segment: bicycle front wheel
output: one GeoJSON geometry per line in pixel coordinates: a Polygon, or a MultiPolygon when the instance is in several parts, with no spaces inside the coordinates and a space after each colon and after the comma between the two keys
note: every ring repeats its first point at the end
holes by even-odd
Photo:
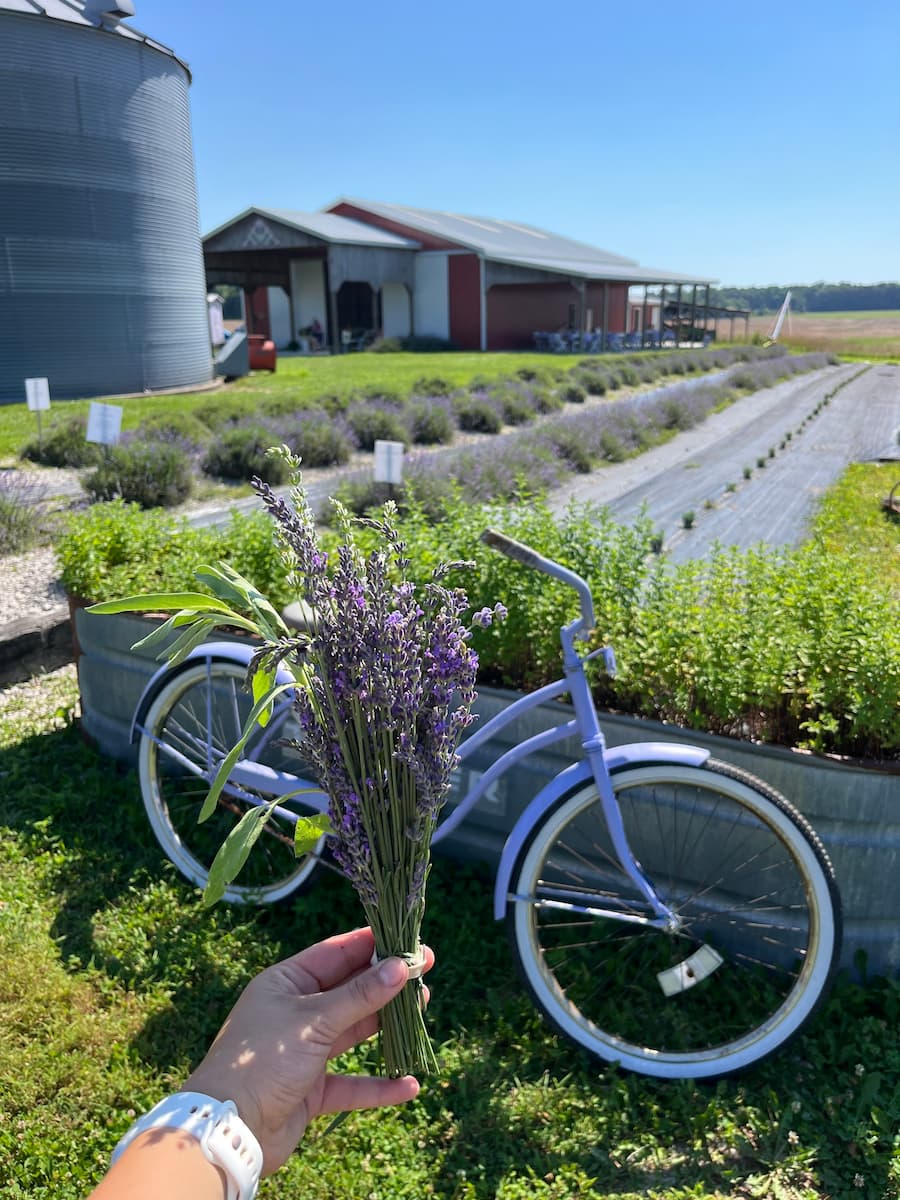
{"type": "Polygon", "coordinates": [[[819,840],[799,813],[768,785],[728,765],[710,759],[702,768],[667,764],[628,767],[612,777],[630,849],[656,891],[675,916],[667,930],[648,924],[654,912],[617,861],[594,782],[580,786],[561,800],[526,842],[513,872],[506,921],[516,956],[530,995],[557,1030],[602,1059],[643,1074],[673,1078],[713,1078],[745,1068],[777,1050],[806,1023],[825,994],[840,953],[840,903],[831,866],[819,840]]]}
{"type": "MultiPolygon", "coordinates": [[[[139,742],[139,772],[143,802],[152,828],[165,853],[183,875],[199,887],[205,887],[214,856],[239,818],[253,805],[274,798],[263,790],[226,784],[213,815],[201,825],[196,820],[222,759],[238,740],[252,706],[252,698],[244,689],[246,670],[234,662],[211,660],[194,663],[171,675],[151,704],[139,742]]],[[[259,904],[275,902],[309,885],[319,862],[322,842],[312,854],[296,859],[293,848],[294,825],[287,818],[272,815],[236,881],[229,885],[223,898],[234,903],[259,904]]],[[[289,752],[270,743],[291,734],[287,698],[272,719],[277,729],[258,730],[245,748],[244,756],[280,771],[303,774],[304,769],[289,752]]],[[[283,801],[283,806],[295,812],[309,812],[297,798],[283,801]]]]}

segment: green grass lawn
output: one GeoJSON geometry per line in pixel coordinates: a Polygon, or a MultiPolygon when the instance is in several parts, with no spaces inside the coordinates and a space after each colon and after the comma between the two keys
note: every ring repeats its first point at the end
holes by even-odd
{"type": "MultiPolygon", "coordinates": [[[[257,372],[210,392],[148,396],[113,401],[123,406],[123,429],[134,428],[149,416],[191,411],[211,405],[227,404],[234,398],[252,411],[257,403],[289,397],[307,401],[326,394],[345,395],[356,388],[376,386],[406,394],[417,380],[438,376],[453,385],[465,385],[478,375],[496,379],[510,376],[523,366],[566,370],[584,357],[580,355],[554,355],[531,353],[492,353],[376,354],[364,353],[326,357],[280,357],[276,373],[257,372]]],[[[0,406],[0,460],[13,458],[37,432],[36,416],[23,403],[0,406]]],[[[55,401],[49,414],[43,414],[44,425],[69,415],[87,415],[90,400],[55,401]]]]}
{"type": "MultiPolygon", "coordinates": [[[[551,1034],[521,993],[501,929],[491,920],[489,878],[439,859],[430,881],[426,937],[437,953],[429,1020],[442,1060],[442,1074],[406,1109],[355,1115],[326,1137],[319,1122],[283,1172],[260,1187],[263,1199],[348,1200],[570,1200],[679,1200],[733,1197],[882,1200],[900,1195],[900,1050],[897,1043],[900,984],[881,982],[864,989],[843,980],[808,1034],[742,1079],[705,1086],[649,1081],[602,1068],[551,1034]]],[[[356,901],[342,880],[329,875],[306,897],[264,912],[200,908],[196,894],[166,863],[148,830],[135,777],[88,748],[70,720],[77,692],[70,667],[0,694],[0,1198],[81,1200],[100,1176],[113,1146],[132,1118],[181,1081],[199,1057],[244,982],[261,967],[318,938],[359,923],[356,901]]],[[[347,1070],[372,1065],[369,1051],[346,1055],[347,1070]]]]}
{"type": "Polygon", "coordinates": [[[900,479],[900,463],[854,463],[825,495],[811,528],[811,534],[820,537],[828,548],[841,552],[850,550],[863,556],[870,562],[886,590],[900,595],[900,519],[890,516],[882,507],[882,501],[900,479]]]}

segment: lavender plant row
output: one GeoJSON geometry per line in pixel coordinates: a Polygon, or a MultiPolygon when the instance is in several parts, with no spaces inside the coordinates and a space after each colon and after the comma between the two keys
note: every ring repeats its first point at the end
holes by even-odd
{"type": "MultiPolygon", "coordinates": [[[[730,371],[712,383],[696,380],[669,385],[654,391],[546,418],[538,428],[511,432],[504,436],[502,456],[492,444],[460,452],[424,452],[411,457],[406,478],[419,494],[433,495],[443,483],[459,482],[468,498],[476,501],[502,499],[516,494],[525,479],[532,491],[543,491],[558,485],[573,471],[587,471],[604,461],[619,461],[643,451],[672,432],[693,428],[733,394],[735,384],[730,371]]],[[[824,367],[830,361],[828,355],[816,353],[793,357],[783,356],[733,368],[744,377],[739,382],[743,388],[761,389],[790,376],[824,367]]]]}

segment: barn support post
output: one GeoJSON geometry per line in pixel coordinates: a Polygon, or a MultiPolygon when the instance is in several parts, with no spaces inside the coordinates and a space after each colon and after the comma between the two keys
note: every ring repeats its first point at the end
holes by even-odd
{"type": "Polygon", "coordinates": [[[691,344],[693,345],[696,329],[696,317],[697,285],[694,283],[692,290],[690,327],[691,331],[691,344]]]}
{"type": "MultiPolygon", "coordinates": [[[[704,342],[706,339],[706,335],[708,332],[708,324],[707,324],[710,311],[709,303],[710,289],[709,283],[705,287],[704,314],[704,342]]],[[[714,337],[716,331],[714,327],[714,337]]]]}
{"type": "Polygon", "coordinates": [[[290,329],[290,336],[289,343],[297,344],[298,331],[296,323],[294,301],[290,275],[290,267],[288,264],[288,280],[286,290],[288,302],[290,329]]]}
{"type": "Polygon", "coordinates": [[[645,282],[644,289],[641,319],[641,348],[645,350],[646,346],[647,315],[648,307],[648,284],[645,282]]]}
{"type": "Polygon", "coordinates": [[[660,287],[659,318],[659,339],[657,345],[659,349],[662,349],[662,342],[663,332],[665,325],[665,312],[666,290],[666,284],[661,282],[660,287]]]}
{"type": "Polygon", "coordinates": [[[338,323],[338,293],[329,287],[328,291],[330,338],[332,353],[338,354],[341,349],[341,333],[338,323]]]}
{"type": "Polygon", "coordinates": [[[583,336],[586,307],[586,283],[584,279],[570,281],[574,283],[578,295],[578,302],[577,325],[579,340],[579,349],[581,344],[581,340],[583,336]]]}
{"type": "Polygon", "coordinates": [[[676,348],[682,340],[681,333],[681,320],[682,298],[682,289],[683,285],[679,284],[677,288],[677,296],[676,305],[677,309],[676,322],[676,348]]]}
{"type": "Polygon", "coordinates": [[[609,285],[608,281],[604,281],[603,286],[603,306],[601,327],[602,333],[602,337],[601,348],[604,353],[608,348],[609,318],[609,285]]]}
{"type": "Polygon", "coordinates": [[[479,281],[480,303],[480,350],[484,353],[487,349],[487,323],[486,266],[484,256],[479,254],[479,281]]]}

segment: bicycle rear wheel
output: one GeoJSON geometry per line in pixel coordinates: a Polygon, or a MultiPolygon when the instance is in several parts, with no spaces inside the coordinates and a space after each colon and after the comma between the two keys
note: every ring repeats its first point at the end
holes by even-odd
{"type": "MultiPolygon", "coordinates": [[[[215,854],[239,818],[257,801],[273,799],[266,791],[226,785],[213,815],[201,825],[196,820],[222,759],[239,738],[253,701],[244,689],[245,669],[237,663],[219,660],[194,662],[172,675],[151,703],[140,739],[139,770],[143,802],[152,828],[167,856],[187,879],[203,889],[215,854]]],[[[234,903],[264,904],[276,901],[309,885],[319,862],[322,842],[313,853],[297,859],[293,849],[293,825],[288,819],[272,815],[236,881],[229,885],[223,898],[234,903]]],[[[305,770],[288,749],[271,746],[271,741],[290,736],[288,699],[284,699],[266,731],[258,730],[247,744],[242,761],[252,759],[278,770],[303,775],[305,770]],[[282,726],[273,738],[270,728],[280,722],[282,726]]],[[[298,798],[283,800],[283,807],[299,813],[312,811],[298,798]]]]}
{"type": "Polygon", "coordinates": [[[676,914],[675,928],[664,930],[640,923],[654,914],[616,859],[593,780],[563,797],[523,847],[512,875],[506,921],[520,969],[531,996],[557,1030],[602,1059],[643,1074],[674,1078],[713,1078],[745,1068],[777,1050],[807,1022],[826,992],[839,955],[841,922],[839,898],[828,856],[808,824],[778,793],[750,775],[710,759],[702,768],[665,764],[624,768],[612,778],[630,848],[660,897],[676,914]]]}

